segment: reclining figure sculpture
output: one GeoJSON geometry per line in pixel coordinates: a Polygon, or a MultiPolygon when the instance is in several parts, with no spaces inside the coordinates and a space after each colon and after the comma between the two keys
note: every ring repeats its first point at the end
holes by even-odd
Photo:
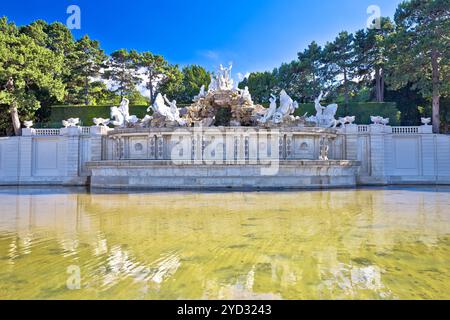
{"type": "Polygon", "coordinates": [[[338,125],[338,121],[335,118],[338,108],[338,104],[331,104],[326,107],[322,106],[320,103],[323,97],[324,93],[322,91],[319,97],[315,101],[315,108],[317,112],[316,116],[309,117],[307,120],[310,122],[316,123],[318,126],[326,128],[334,128],[338,125]]]}
{"type": "Polygon", "coordinates": [[[280,124],[287,120],[295,120],[293,115],[299,106],[297,102],[292,99],[286,92],[285,90],[282,90],[280,94],[280,106],[278,109],[276,104],[277,98],[273,95],[271,95],[270,102],[270,106],[266,113],[259,121],[262,124],[266,124],[270,122],[274,124],[280,124]]]}
{"type": "Polygon", "coordinates": [[[139,119],[134,115],[130,116],[129,113],[129,100],[125,98],[123,98],[121,102],[119,107],[115,107],[115,106],[111,108],[111,118],[114,120],[110,122],[115,126],[118,127],[122,127],[122,128],[136,125],[139,121],[139,119]]]}
{"type": "Polygon", "coordinates": [[[149,107],[147,111],[153,110],[153,120],[159,124],[157,126],[161,127],[169,125],[173,125],[175,123],[180,126],[185,126],[187,121],[180,117],[180,112],[176,104],[176,100],[170,101],[165,94],[164,97],[160,92],[156,98],[154,104],[150,107],[149,107]]]}

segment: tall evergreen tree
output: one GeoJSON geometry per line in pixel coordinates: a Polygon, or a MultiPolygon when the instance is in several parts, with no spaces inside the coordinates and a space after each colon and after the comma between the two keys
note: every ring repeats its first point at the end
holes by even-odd
{"type": "Polygon", "coordinates": [[[102,76],[113,83],[114,88],[113,91],[119,94],[121,98],[135,90],[137,85],[143,80],[139,76],[137,68],[138,64],[138,58],[139,56],[137,52],[133,50],[129,52],[125,49],[121,49],[112,53],[109,60],[106,62],[107,68],[102,76]]]}
{"type": "Polygon", "coordinates": [[[377,102],[384,102],[385,88],[385,70],[387,61],[386,50],[386,40],[393,31],[394,27],[392,21],[388,18],[381,18],[381,28],[379,29],[374,28],[365,30],[360,30],[355,33],[355,40],[354,42],[356,58],[355,62],[358,69],[357,74],[368,86],[374,81],[375,83],[375,97],[377,102]]]}
{"type": "Polygon", "coordinates": [[[102,50],[98,41],[91,40],[87,35],[77,41],[74,53],[75,58],[71,72],[71,81],[74,85],[71,86],[72,92],[72,99],[71,103],[77,103],[75,104],[83,103],[86,105],[90,105],[92,101],[90,99],[90,86],[92,82],[97,81],[100,76],[101,69],[104,68],[107,57],[102,50]]]}
{"type": "Polygon", "coordinates": [[[299,67],[299,62],[295,60],[289,63],[284,63],[278,68],[274,69],[273,74],[275,81],[275,86],[270,91],[275,90],[277,93],[284,89],[294,100],[299,100],[305,87],[305,80],[300,73],[299,67]]]}
{"type": "Polygon", "coordinates": [[[336,39],[332,42],[328,42],[325,46],[323,54],[323,63],[326,67],[326,77],[331,87],[339,86],[342,82],[344,89],[345,104],[348,106],[350,94],[350,85],[349,83],[353,78],[355,74],[355,53],[353,44],[354,40],[354,36],[345,31],[340,33],[336,39]]]}
{"type": "Polygon", "coordinates": [[[64,57],[62,53],[57,53],[38,45],[33,39],[21,32],[13,23],[9,23],[6,18],[0,18],[0,105],[4,105],[8,106],[11,117],[15,135],[21,135],[21,127],[20,122],[29,119],[34,120],[35,111],[40,107],[41,103],[38,98],[40,92],[45,91],[49,95],[61,100],[64,93],[64,85],[60,76],[64,65],[64,57]]]}
{"type": "Polygon", "coordinates": [[[276,78],[272,72],[257,72],[255,73],[251,73],[248,78],[244,79],[239,85],[239,88],[243,89],[246,86],[248,86],[253,98],[254,102],[259,103],[269,103],[270,95],[276,93],[276,78]]]}
{"type": "Polygon", "coordinates": [[[208,87],[210,83],[211,79],[210,73],[206,71],[203,67],[196,65],[185,66],[182,70],[183,76],[183,88],[181,98],[183,99],[179,100],[187,103],[191,102],[194,96],[198,94],[202,86],[208,87]]]}
{"type": "Polygon", "coordinates": [[[172,85],[178,85],[181,80],[182,76],[180,71],[177,66],[170,65],[168,61],[164,57],[160,55],[156,55],[150,52],[144,52],[138,55],[138,66],[142,69],[144,74],[146,78],[146,87],[150,93],[150,100],[152,104],[156,98],[157,94],[160,92],[160,88],[165,85],[169,87],[172,85]]]}
{"type": "Polygon", "coordinates": [[[387,80],[394,89],[405,87],[408,83],[412,83],[412,89],[419,89],[425,98],[430,98],[432,102],[432,111],[433,129],[436,134],[440,131],[440,98],[450,96],[450,53],[450,9],[449,0],[413,0],[402,2],[395,13],[396,30],[389,42],[389,74],[387,80]]]}
{"type": "Polygon", "coordinates": [[[323,63],[322,65],[323,55],[322,49],[314,40],[304,51],[298,53],[299,66],[299,71],[303,80],[302,82],[306,84],[303,89],[303,94],[309,101],[313,101],[320,93],[321,89],[323,85],[323,63]]]}

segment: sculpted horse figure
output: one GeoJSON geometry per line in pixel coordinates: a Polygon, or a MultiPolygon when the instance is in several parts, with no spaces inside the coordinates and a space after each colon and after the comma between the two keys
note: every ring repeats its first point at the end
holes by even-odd
{"type": "Polygon", "coordinates": [[[111,117],[113,120],[111,123],[115,126],[121,127],[125,127],[129,125],[136,125],[139,121],[139,119],[135,116],[130,116],[129,113],[129,100],[125,98],[123,98],[119,107],[112,107],[111,110],[111,117]]]}
{"type": "Polygon", "coordinates": [[[277,108],[277,98],[275,95],[271,94],[271,98],[269,99],[270,103],[270,106],[266,113],[262,118],[258,120],[259,122],[264,124],[271,120],[274,115],[275,115],[277,108]]]}
{"type": "Polygon", "coordinates": [[[175,121],[174,115],[173,115],[171,110],[170,107],[165,104],[165,100],[161,93],[159,93],[156,98],[154,104],[148,110],[152,109],[155,114],[165,117],[168,121],[175,121]]]}
{"type": "Polygon", "coordinates": [[[315,108],[317,113],[315,117],[312,117],[308,120],[315,122],[320,126],[327,127],[331,127],[335,128],[337,126],[338,122],[335,118],[338,109],[338,105],[336,104],[331,104],[326,107],[322,106],[320,103],[323,97],[324,93],[322,91],[319,96],[315,101],[315,108]]]}
{"type": "Polygon", "coordinates": [[[180,117],[180,112],[176,104],[176,100],[171,101],[165,96],[159,93],[156,98],[154,104],[150,107],[148,111],[152,109],[155,115],[157,115],[163,118],[169,122],[177,122],[181,126],[186,125],[186,121],[180,117]]]}
{"type": "Polygon", "coordinates": [[[111,108],[111,118],[113,119],[111,123],[115,126],[117,127],[121,127],[125,125],[125,119],[124,115],[120,112],[118,107],[115,106],[111,108]]]}
{"type": "Polygon", "coordinates": [[[293,100],[286,92],[285,90],[282,90],[280,94],[280,106],[276,111],[275,116],[274,114],[273,119],[274,123],[281,123],[285,117],[293,115],[298,107],[299,107],[298,103],[293,100]]]}

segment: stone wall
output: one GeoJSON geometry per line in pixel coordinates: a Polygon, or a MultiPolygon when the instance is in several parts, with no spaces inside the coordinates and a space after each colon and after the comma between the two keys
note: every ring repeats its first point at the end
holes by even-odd
{"type": "Polygon", "coordinates": [[[432,134],[431,126],[413,127],[396,127],[371,125],[369,126],[360,126],[348,127],[342,130],[347,139],[347,159],[355,159],[361,162],[361,167],[358,178],[358,183],[364,185],[391,184],[395,185],[402,184],[450,184],[450,136],[432,134]]]}
{"type": "MultiPolygon", "coordinates": [[[[63,129],[25,129],[22,137],[0,137],[0,185],[88,185],[92,171],[89,164],[112,160],[123,161],[128,159],[133,161],[168,160],[176,147],[165,128],[155,132],[150,131],[136,134],[117,131],[113,134],[105,127],[77,128],[63,129]]],[[[431,126],[413,127],[395,127],[374,125],[366,126],[348,125],[333,134],[328,132],[331,142],[329,156],[330,160],[342,160],[359,161],[359,170],[355,170],[355,182],[361,185],[415,184],[450,184],[450,136],[431,134],[431,126]]],[[[309,136],[304,132],[291,130],[283,133],[278,146],[270,156],[277,158],[281,161],[290,161],[288,170],[283,171],[288,177],[292,166],[297,166],[299,173],[306,164],[301,160],[317,161],[320,151],[320,136],[309,136]]],[[[242,170],[241,181],[251,170],[252,161],[258,160],[251,156],[257,152],[248,147],[246,136],[240,134],[231,151],[237,155],[232,170],[242,170]]],[[[227,149],[223,146],[211,148],[213,157],[205,159],[201,157],[200,145],[206,141],[207,146],[213,139],[195,140],[188,132],[186,136],[192,145],[188,148],[194,152],[188,156],[189,160],[222,160],[227,149]]],[[[214,179],[214,171],[219,179],[228,179],[221,163],[216,167],[211,167],[207,173],[207,181],[214,179]],[[219,175],[221,169],[224,174],[219,175]]],[[[307,178],[302,184],[314,186],[313,180],[307,178]]],[[[139,167],[134,166],[132,173],[139,175],[139,167]]],[[[230,134],[237,129],[225,128],[230,134]]],[[[274,181],[274,187],[281,183],[274,181]]],[[[189,167],[193,172],[197,169],[189,167]]],[[[176,176],[174,170],[171,175],[176,176]]]]}

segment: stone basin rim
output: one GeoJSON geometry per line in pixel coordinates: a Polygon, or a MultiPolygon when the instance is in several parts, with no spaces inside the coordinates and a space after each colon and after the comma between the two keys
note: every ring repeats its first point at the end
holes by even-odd
{"type": "Polygon", "coordinates": [[[108,131],[107,135],[110,136],[118,135],[137,134],[160,133],[172,133],[195,132],[199,130],[204,130],[207,135],[207,130],[217,130],[213,133],[218,133],[217,131],[225,133],[244,132],[250,133],[259,131],[279,133],[282,134],[288,133],[305,134],[314,134],[337,135],[338,129],[314,127],[276,127],[272,128],[256,127],[217,127],[213,126],[211,127],[186,127],[164,128],[116,128],[108,131]]]}
{"type": "MultiPolygon", "coordinates": [[[[234,163],[226,164],[210,164],[204,163],[205,161],[201,160],[197,163],[191,160],[189,163],[179,164],[171,160],[130,160],[112,160],[90,161],[85,164],[89,168],[96,168],[101,167],[105,168],[120,167],[137,168],[162,167],[173,166],[173,168],[182,167],[240,167],[244,165],[247,167],[258,167],[270,165],[270,163],[266,163],[259,161],[256,163],[247,163],[254,160],[249,160],[235,161],[234,163]]],[[[324,167],[361,167],[361,161],[349,160],[272,160],[264,160],[267,161],[277,162],[284,167],[294,167],[294,168],[315,166],[324,167]]]]}

